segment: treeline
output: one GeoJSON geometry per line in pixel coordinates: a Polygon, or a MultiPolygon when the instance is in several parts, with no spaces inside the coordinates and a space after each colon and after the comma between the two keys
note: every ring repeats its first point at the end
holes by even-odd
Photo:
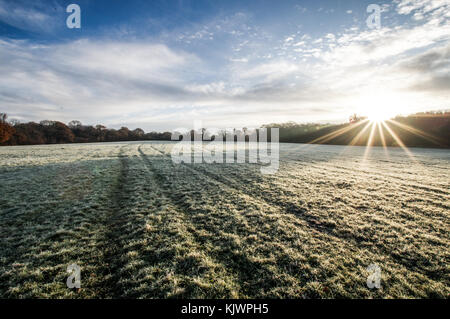
{"type": "Polygon", "coordinates": [[[357,145],[362,146],[370,144],[374,146],[399,146],[403,144],[408,147],[429,147],[450,148],[450,112],[445,111],[443,112],[429,112],[419,113],[407,116],[398,116],[383,123],[376,123],[372,126],[373,123],[364,118],[359,118],[353,115],[350,119],[350,123],[336,125],[328,124],[297,124],[292,122],[280,124],[274,124],[264,125],[264,127],[279,127],[280,142],[295,143],[312,143],[336,145],[357,145]]]}
{"type": "MultiPolygon", "coordinates": [[[[402,144],[408,147],[433,147],[450,148],[450,112],[427,112],[406,116],[398,116],[384,123],[372,123],[363,117],[351,116],[349,123],[336,125],[311,123],[307,124],[288,123],[263,125],[267,128],[279,128],[279,141],[287,143],[313,143],[339,145],[366,145],[370,144],[374,146],[398,146],[402,144]]],[[[109,129],[102,125],[91,126],[85,125],[78,121],[72,121],[67,125],[61,122],[44,120],[40,122],[20,123],[16,121],[8,122],[6,114],[0,112],[0,145],[21,145],[44,144],[73,143],[106,142],[150,140],[171,140],[171,132],[160,133],[156,132],[145,133],[142,129],[138,128],[133,130],[123,127],[119,129],[109,129]]],[[[195,133],[191,130],[191,138],[193,139],[195,133]]],[[[202,129],[198,134],[203,134],[206,129],[202,129]]],[[[272,139],[268,130],[268,140],[272,139]]]]}
{"type": "Polygon", "coordinates": [[[58,121],[52,121],[46,120],[39,123],[32,122],[26,123],[20,123],[16,121],[8,122],[6,114],[0,112],[0,145],[25,145],[48,144],[73,143],[106,142],[128,141],[147,140],[170,140],[171,136],[171,132],[152,132],[146,133],[141,129],[129,130],[126,126],[119,129],[109,129],[102,125],[91,126],[85,125],[78,121],[72,121],[67,125],[58,121]]]}

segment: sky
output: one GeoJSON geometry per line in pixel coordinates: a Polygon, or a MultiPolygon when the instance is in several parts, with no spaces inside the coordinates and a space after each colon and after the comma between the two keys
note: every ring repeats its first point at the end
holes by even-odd
{"type": "Polygon", "coordinates": [[[392,116],[423,111],[449,109],[450,71],[450,0],[405,0],[383,1],[368,0],[280,1],[190,0],[167,1],[151,0],[94,0],[46,1],[0,0],[0,112],[7,112],[10,118],[24,122],[48,119],[66,122],[79,119],[83,124],[101,124],[116,128],[126,126],[132,129],[139,127],[147,131],[193,127],[195,120],[201,120],[204,127],[256,127],[263,124],[289,122],[346,122],[351,114],[392,116]],[[81,28],[69,29],[66,24],[68,4],[78,4],[81,9],[81,28]],[[367,11],[368,4],[378,4],[380,9],[380,28],[374,28],[365,22],[372,13],[367,11]]]}

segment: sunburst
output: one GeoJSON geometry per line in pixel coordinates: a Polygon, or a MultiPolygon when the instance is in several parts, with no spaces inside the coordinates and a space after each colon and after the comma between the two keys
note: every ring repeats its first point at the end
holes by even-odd
{"type": "MultiPolygon", "coordinates": [[[[348,146],[355,146],[370,128],[370,131],[363,158],[363,162],[367,159],[374,142],[376,135],[378,135],[385,153],[385,155],[389,157],[385,133],[386,131],[396,143],[412,160],[416,162],[415,157],[398,135],[392,130],[389,124],[391,124],[434,143],[437,145],[442,145],[443,143],[440,139],[433,136],[420,130],[399,122],[391,118],[386,114],[382,112],[371,112],[367,118],[356,123],[344,127],[336,131],[329,133],[310,142],[311,143],[324,144],[362,125],[363,126],[350,142],[348,146]]],[[[344,153],[346,148],[345,147],[343,151],[344,153]]]]}

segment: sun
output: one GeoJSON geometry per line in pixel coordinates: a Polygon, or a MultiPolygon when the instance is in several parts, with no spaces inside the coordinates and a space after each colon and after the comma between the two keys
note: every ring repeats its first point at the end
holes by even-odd
{"type": "Polygon", "coordinates": [[[392,116],[391,112],[381,109],[377,110],[370,110],[367,115],[368,120],[372,122],[382,122],[390,119],[392,116]]]}
{"type": "Polygon", "coordinates": [[[361,97],[357,100],[358,105],[357,108],[357,112],[368,119],[371,122],[377,122],[379,123],[390,119],[401,113],[402,109],[405,104],[400,95],[392,93],[384,92],[380,92],[377,96],[373,93],[365,95],[361,97]]]}

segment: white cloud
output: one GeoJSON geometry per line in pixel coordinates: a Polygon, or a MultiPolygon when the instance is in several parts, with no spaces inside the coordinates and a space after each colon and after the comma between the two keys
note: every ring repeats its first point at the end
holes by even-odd
{"type": "Polygon", "coordinates": [[[77,119],[93,124],[99,122],[157,129],[191,125],[195,117],[223,126],[256,125],[285,119],[302,121],[344,119],[362,105],[373,105],[370,99],[387,103],[394,101],[399,105],[397,109],[414,111],[424,107],[438,107],[448,103],[443,94],[448,83],[448,48],[450,29],[447,6],[431,1],[397,1],[397,10],[410,15],[413,23],[374,30],[352,27],[344,31],[325,32],[314,39],[310,35],[290,32],[270,39],[273,35],[248,26],[246,16],[240,14],[211,21],[205,25],[194,26],[192,30],[175,31],[157,39],[142,39],[138,41],[88,40],[42,45],[24,41],[0,41],[0,58],[2,73],[0,80],[0,103],[11,116],[25,120],[54,119],[66,121],[77,119]],[[186,51],[192,46],[181,46],[183,42],[208,40],[212,33],[216,37],[227,35],[233,40],[208,52],[213,58],[198,50],[195,55],[186,51]],[[170,45],[168,39],[175,39],[176,45],[170,45]]]}
{"type": "Polygon", "coordinates": [[[248,59],[246,58],[230,58],[229,60],[232,62],[240,62],[244,63],[248,62],[248,59]]]}
{"type": "Polygon", "coordinates": [[[272,63],[259,64],[247,70],[239,70],[239,78],[244,79],[255,78],[259,80],[259,82],[264,82],[271,81],[282,78],[289,74],[293,73],[299,69],[298,65],[294,63],[290,63],[286,61],[277,61],[272,63]]]}
{"type": "Polygon", "coordinates": [[[294,38],[290,36],[286,38],[285,40],[286,44],[288,42],[290,42],[294,40],[294,38]]]}
{"type": "Polygon", "coordinates": [[[73,43],[37,46],[24,41],[0,41],[0,60],[11,62],[2,66],[2,76],[0,80],[0,100],[10,113],[20,113],[22,117],[33,119],[37,117],[50,116],[62,117],[66,120],[80,116],[87,118],[91,115],[97,118],[119,115],[124,112],[136,112],[146,108],[159,107],[158,102],[164,101],[168,102],[186,93],[177,74],[187,68],[194,68],[198,62],[195,56],[182,52],[175,53],[164,45],[80,40],[73,43]],[[17,111],[18,106],[21,110],[17,111]]]}
{"type": "Polygon", "coordinates": [[[329,33],[324,37],[326,38],[330,41],[335,41],[336,38],[334,34],[330,33],[329,33]]]}
{"type": "Polygon", "coordinates": [[[52,33],[58,26],[65,27],[65,24],[58,21],[64,13],[64,9],[58,4],[39,1],[27,2],[19,1],[10,1],[0,0],[0,21],[1,21],[16,28],[36,33],[52,33]]]}
{"type": "Polygon", "coordinates": [[[424,13],[428,13],[438,8],[449,7],[450,3],[446,0],[397,0],[397,11],[399,14],[403,14],[407,15],[412,13],[414,11],[418,10],[424,13]]]}
{"type": "Polygon", "coordinates": [[[305,45],[305,41],[300,41],[296,43],[292,46],[296,47],[303,46],[305,45]]]}

